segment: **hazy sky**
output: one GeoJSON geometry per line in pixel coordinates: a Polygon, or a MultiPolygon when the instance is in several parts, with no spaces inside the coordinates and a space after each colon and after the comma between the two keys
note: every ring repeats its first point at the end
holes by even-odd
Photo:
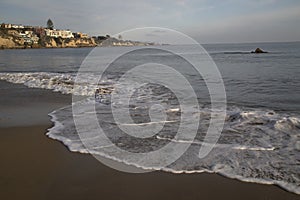
{"type": "Polygon", "coordinates": [[[238,42],[284,41],[300,41],[300,0],[152,0],[122,0],[32,0],[0,0],[0,22],[13,23],[29,25],[45,25],[48,18],[52,19],[56,28],[64,29],[68,28],[74,31],[80,31],[85,32],[91,35],[115,34],[122,31],[139,27],[151,26],[169,28],[180,31],[192,37],[201,43],[238,42]]]}

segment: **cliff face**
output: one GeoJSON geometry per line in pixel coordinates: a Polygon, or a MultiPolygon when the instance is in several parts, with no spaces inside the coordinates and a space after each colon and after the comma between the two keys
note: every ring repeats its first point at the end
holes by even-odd
{"type": "Polygon", "coordinates": [[[16,44],[15,43],[12,39],[13,38],[4,38],[0,37],[0,48],[4,49],[5,48],[16,48],[16,44]]]}
{"type": "Polygon", "coordinates": [[[44,36],[40,38],[38,44],[27,44],[23,38],[19,37],[17,37],[15,33],[7,31],[1,31],[0,29],[0,48],[4,49],[19,48],[67,48],[88,47],[92,47],[97,46],[93,38],[70,38],[66,39],[60,38],[56,38],[44,36]]]}
{"type": "Polygon", "coordinates": [[[86,47],[92,47],[96,46],[96,44],[93,38],[74,38],[66,39],[58,38],[44,37],[40,39],[39,43],[41,47],[50,48],[69,48],[86,47]]]}
{"type": "Polygon", "coordinates": [[[15,37],[14,35],[3,32],[0,31],[0,47],[1,49],[12,48],[22,48],[24,45],[24,39],[15,37]]]}

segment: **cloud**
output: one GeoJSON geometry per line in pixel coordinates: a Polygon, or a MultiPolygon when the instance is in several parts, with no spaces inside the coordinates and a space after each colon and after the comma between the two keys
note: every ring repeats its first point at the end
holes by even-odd
{"type": "Polygon", "coordinates": [[[146,0],[129,0],[125,2],[120,0],[88,0],[84,1],[72,0],[42,0],[38,1],[34,0],[1,0],[0,5],[0,14],[1,20],[6,22],[39,25],[45,25],[48,18],[53,20],[55,27],[63,29],[68,28],[74,31],[81,31],[93,35],[115,34],[125,30],[138,27],[153,26],[157,26],[179,30],[208,41],[222,41],[226,40],[231,41],[237,38],[240,40],[256,40],[259,38],[254,35],[260,35],[262,39],[268,39],[267,35],[272,31],[273,39],[284,40],[288,38],[296,39],[295,32],[299,31],[295,27],[300,24],[297,20],[299,16],[297,11],[300,7],[299,1],[291,0],[280,1],[278,0],[179,0],[154,0],[150,1],[146,0]]]}
{"type": "Polygon", "coordinates": [[[233,42],[276,41],[300,41],[300,20],[296,20],[300,18],[300,6],[289,8],[281,10],[249,14],[226,18],[221,20],[212,21],[208,23],[202,24],[199,26],[189,27],[186,31],[194,37],[203,42],[209,40],[209,42],[233,42]]]}

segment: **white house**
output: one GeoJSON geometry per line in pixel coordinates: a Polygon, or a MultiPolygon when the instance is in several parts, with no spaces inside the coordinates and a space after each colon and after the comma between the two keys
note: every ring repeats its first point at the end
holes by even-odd
{"type": "Polygon", "coordinates": [[[57,30],[45,29],[46,36],[58,38],[58,37],[65,38],[72,38],[74,37],[71,31],[65,30],[57,30]]]}
{"type": "Polygon", "coordinates": [[[11,29],[12,28],[12,24],[3,24],[5,23],[1,24],[1,27],[7,29],[11,29]]]}
{"type": "Polygon", "coordinates": [[[25,33],[19,33],[19,37],[23,38],[26,43],[30,43],[37,44],[39,40],[39,37],[34,34],[33,31],[25,31],[25,33]]]}
{"type": "Polygon", "coordinates": [[[11,28],[20,29],[24,29],[24,26],[22,25],[18,25],[15,24],[11,25],[11,28]]]}
{"type": "Polygon", "coordinates": [[[33,31],[25,31],[25,34],[30,37],[34,35],[33,31]]]}

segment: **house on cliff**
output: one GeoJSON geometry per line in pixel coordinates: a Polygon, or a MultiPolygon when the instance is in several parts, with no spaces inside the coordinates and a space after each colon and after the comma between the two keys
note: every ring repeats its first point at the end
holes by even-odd
{"type": "Polygon", "coordinates": [[[23,25],[19,24],[13,24],[12,23],[11,28],[16,29],[24,29],[25,27],[23,25]]]}
{"type": "Polygon", "coordinates": [[[79,32],[75,32],[77,33],[73,33],[74,37],[77,38],[85,39],[89,38],[88,34],[79,32]]]}
{"type": "Polygon", "coordinates": [[[7,24],[3,23],[2,25],[1,23],[1,28],[7,29],[11,29],[12,28],[12,24],[7,24]]]}
{"type": "Polygon", "coordinates": [[[54,29],[54,30],[49,29],[45,29],[45,32],[46,36],[57,38],[59,38],[60,37],[64,39],[69,38],[74,38],[74,37],[71,31],[67,30],[58,30],[54,29]]]}

